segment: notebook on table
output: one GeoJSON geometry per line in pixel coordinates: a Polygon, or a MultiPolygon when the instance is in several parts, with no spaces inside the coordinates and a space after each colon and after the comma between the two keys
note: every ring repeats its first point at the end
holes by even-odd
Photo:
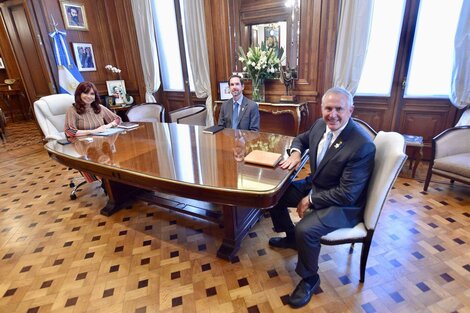
{"type": "Polygon", "coordinates": [[[215,125],[216,126],[212,126],[204,129],[203,132],[203,133],[214,134],[224,129],[224,127],[223,126],[219,126],[215,125]]]}
{"type": "Polygon", "coordinates": [[[246,156],[245,156],[244,160],[246,163],[250,163],[260,165],[272,167],[274,167],[278,164],[282,157],[281,153],[276,153],[258,150],[253,150],[246,156]]]}
{"type": "Polygon", "coordinates": [[[92,133],[93,136],[108,136],[125,131],[125,129],[121,128],[110,128],[102,132],[100,132],[92,133]]]}
{"type": "Polygon", "coordinates": [[[120,124],[116,126],[119,128],[130,129],[135,128],[139,126],[139,124],[130,122],[123,122],[120,124]]]}

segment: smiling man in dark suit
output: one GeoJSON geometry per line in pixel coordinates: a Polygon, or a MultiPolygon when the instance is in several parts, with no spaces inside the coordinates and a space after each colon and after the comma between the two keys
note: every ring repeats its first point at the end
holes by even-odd
{"type": "Polygon", "coordinates": [[[323,235],[343,227],[352,227],[362,220],[368,183],[374,166],[375,146],[365,131],[350,118],[354,108],[352,95],[345,89],[336,87],[328,90],[323,96],[321,106],[322,118],[317,120],[308,131],[297,136],[292,143],[289,158],[280,163],[280,167],[291,169],[300,163],[302,153],[309,149],[311,173],[306,179],[293,182],[278,203],[270,210],[275,232],[286,232],[286,237],[274,237],[269,240],[270,246],[281,248],[290,248],[298,250],[298,260],[296,271],[302,278],[289,299],[289,305],[295,308],[304,306],[309,302],[314,292],[320,286],[320,278],[318,274],[318,260],[321,246],[320,239],[323,235]],[[301,219],[294,227],[287,207],[297,207],[297,213],[301,219]]]}
{"type": "Polygon", "coordinates": [[[237,75],[232,75],[229,79],[229,87],[233,98],[226,101],[222,104],[219,116],[218,125],[227,128],[239,129],[246,130],[259,131],[259,126],[260,120],[258,107],[257,103],[247,98],[243,95],[244,85],[243,79],[237,75]]]}

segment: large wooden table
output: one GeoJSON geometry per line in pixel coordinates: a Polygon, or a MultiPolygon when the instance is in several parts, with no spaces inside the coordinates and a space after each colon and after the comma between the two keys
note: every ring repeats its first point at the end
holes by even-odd
{"type": "Polygon", "coordinates": [[[274,134],[226,129],[214,135],[203,133],[203,127],[178,124],[152,123],[141,123],[138,128],[109,136],[89,136],[90,141],[81,138],[68,145],[61,145],[54,141],[50,142],[45,146],[51,158],[65,165],[79,170],[93,173],[103,178],[109,199],[108,204],[100,212],[108,216],[135,199],[157,202],[161,206],[187,213],[219,223],[224,229],[223,243],[218,251],[217,256],[230,260],[235,256],[245,235],[262,214],[260,209],[272,207],[279,199],[297,172],[246,164],[242,158],[253,149],[270,151],[285,154],[292,141],[292,137],[274,134]]]}

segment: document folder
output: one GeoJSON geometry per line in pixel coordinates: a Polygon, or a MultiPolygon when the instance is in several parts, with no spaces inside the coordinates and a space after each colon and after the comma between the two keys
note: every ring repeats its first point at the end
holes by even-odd
{"type": "Polygon", "coordinates": [[[274,167],[278,164],[282,157],[281,153],[276,153],[258,150],[253,150],[246,156],[245,156],[244,160],[246,163],[250,163],[260,165],[272,167],[274,167]]]}

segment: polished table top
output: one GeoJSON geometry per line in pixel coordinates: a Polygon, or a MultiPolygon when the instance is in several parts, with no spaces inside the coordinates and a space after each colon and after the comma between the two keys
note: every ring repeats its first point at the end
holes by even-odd
{"type": "Polygon", "coordinates": [[[55,141],[49,142],[45,146],[52,158],[68,166],[82,170],[89,171],[107,178],[147,189],[185,195],[189,197],[223,204],[248,205],[255,207],[266,207],[275,203],[279,197],[279,192],[294,175],[294,171],[259,166],[248,164],[243,161],[244,156],[253,150],[262,150],[279,153],[286,157],[286,150],[291,144],[293,137],[275,134],[227,129],[215,134],[207,134],[203,132],[204,127],[170,123],[140,123],[138,128],[108,136],[91,136],[76,138],[72,144],[62,145],[55,141]]]}

